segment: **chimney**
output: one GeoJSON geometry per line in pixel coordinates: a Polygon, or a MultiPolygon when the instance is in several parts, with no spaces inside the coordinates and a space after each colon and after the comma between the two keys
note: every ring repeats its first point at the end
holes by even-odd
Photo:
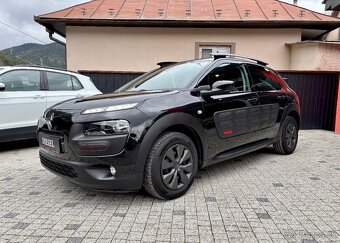
{"type": "Polygon", "coordinates": [[[298,0],[295,0],[293,1],[294,5],[298,5],[298,0]]]}

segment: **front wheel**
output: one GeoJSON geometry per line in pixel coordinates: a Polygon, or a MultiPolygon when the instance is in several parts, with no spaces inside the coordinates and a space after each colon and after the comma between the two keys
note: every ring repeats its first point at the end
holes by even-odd
{"type": "Polygon", "coordinates": [[[143,187],[152,195],[161,199],[175,199],[185,194],[190,188],[197,173],[198,167],[198,159],[196,147],[192,140],[187,136],[181,133],[175,132],[169,132],[162,135],[156,141],[153,145],[146,164],[144,175],[144,182],[143,187]]]}
{"type": "Polygon", "coordinates": [[[291,154],[295,151],[297,145],[298,139],[298,125],[296,121],[293,117],[289,116],[287,116],[283,122],[281,126],[282,126],[279,132],[278,138],[278,142],[274,143],[274,148],[277,153],[286,155],[291,154]]]}

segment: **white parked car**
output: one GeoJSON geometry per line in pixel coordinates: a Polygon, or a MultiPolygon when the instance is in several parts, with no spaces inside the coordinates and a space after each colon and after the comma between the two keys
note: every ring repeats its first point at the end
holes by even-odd
{"type": "Polygon", "coordinates": [[[22,67],[16,66],[14,67],[0,67],[0,142],[5,141],[16,140],[30,138],[34,138],[35,136],[37,122],[46,109],[59,102],[74,98],[102,94],[94,85],[89,77],[73,72],[56,69],[37,67],[22,67]]]}

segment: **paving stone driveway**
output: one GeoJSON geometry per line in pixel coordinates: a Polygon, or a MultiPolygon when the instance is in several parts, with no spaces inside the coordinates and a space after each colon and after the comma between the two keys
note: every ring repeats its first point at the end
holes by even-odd
{"type": "Polygon", "coordinates": [[[211,241],[222,242],[340,242],[340,136],[326,131],[302,131],[296,153],[289,156],[275,155],[271,149],[267,149],[204,169],[200,172],[191,190],[184,197],[171,201],[161,201],[153,198],[144,193],[112,194],[93,192],[71,184],[43,169],[38,160],[38,151],[37,147],[0,152],[1,167],[0,172],[0,242],[108,242],[135,241],[156,242],[164,241],[193,242],[207,242],[211,241]]]}

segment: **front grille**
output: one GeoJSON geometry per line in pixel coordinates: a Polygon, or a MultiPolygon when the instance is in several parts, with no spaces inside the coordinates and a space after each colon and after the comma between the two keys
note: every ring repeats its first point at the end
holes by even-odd
{"type": "Polygon", "coordinates": [[[52,135],[53,136],[57,136],[63,138],[64,136],[63,132],[61,131],[49,130],[45,128],[41,128],[41,132],[42,132],[46,134],[52,135]]]}
{"type": "Polygon", "coordinates": [[[65,176],[67,176],[71,178],[76,178],[78,175],[76,171],[70,166],[58,163],[48,159],[47,158],[40,155],[41,163],[45,166],[53,171],[54,171],[65,176]]]}
{"type": "MultiPolygon", "coordinates": [[[[72,121],[72,117],[75,112],[76,111],[69,111],[65,112],[65,111],[50,109],[47,113],[45,117],[49,121],[51,126],[48,130],[52,130],[49,132],[54,133],[61,134],[63,133],[68,134],[70,130],[73,123],[72,121]]],[[[43,128],[47,129],[47,125],[43,128]]]]}

